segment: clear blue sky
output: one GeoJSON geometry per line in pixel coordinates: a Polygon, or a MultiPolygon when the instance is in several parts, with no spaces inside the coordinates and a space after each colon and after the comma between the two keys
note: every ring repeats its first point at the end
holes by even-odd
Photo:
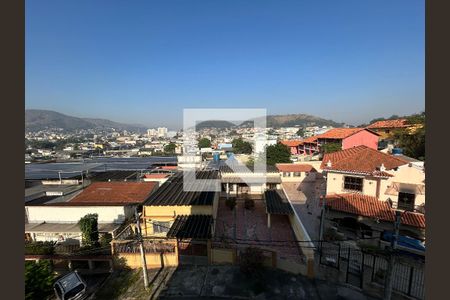
{"type": "Polygon", "coordinates": [[[423,0],[285,1],[240,0],[174,1],[86,1],[40,1],[26,1],[26,107],[53,110],[76,116],[107,118],[115,121],[177,127],[182,125],[182,109],[225,107],[266,108],[270,114],[307,113],[356,125],[376,117],[414,113],[424,110],[425,21],[423,0]]]}

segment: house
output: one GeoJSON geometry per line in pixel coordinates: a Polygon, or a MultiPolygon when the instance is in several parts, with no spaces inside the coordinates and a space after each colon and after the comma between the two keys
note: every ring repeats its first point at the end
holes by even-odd
{"type": "Polygon", "coordinates": [[[80,245],[81,239],[81,231],[77,223],[84,215],[94,213],[98,214],[98,225],[100,234],[109,233],[114,237],[121,225],[129,218],[133,216],[137,205],[142,204],[159,184],[152,182],[95,182],[83,190],[67,195],[46,195],[30,200],[25,203],[25,232],[32,241],[55,241],[80,245]]]}
{"type": "Polygon", "coordinates": [[[143,181],[146,182],[158,182],[159,185],[161,185],[167,181],[171,175],[171,173],[152,173],[148,174],[144,174],[143,181]]]}
{"type": "MultiPolygon", "coordinates": [[[[380,238],[384,232],[392,232],[395,219],[395,211],[386,201],[380,201],[377,197],[354,193],[327,195],[322,201],[322,205],[325,204],[326,210],[326,222],[324,227],[330,229],[336,229],[347,238],[351,239],[364,238],[373,244],[380,243],[373,238],[380,238]]],[[[423,241],[425,238],[425,214],[408,211],[403,211],[401,214],[401,219],[399,235],[423,241]]]]}
{"type": "MultiPolygon", "coordinates": [[[[175,252],[179,254],[180,259],[189,259],[189,256],[198,256],[206,260],[208,255],[208,241],[214,234],[219,198],[219,193],[211,191],[196,192],[192,191],[184,191],[183,184],[184,177],[182,172],[178,172],[167,180],[155,193],[148,197],[143,206],[143,210],[142,217],[143,221],[142,228],[142,234],[149,239],[159,240],[163,239],[165,243],[170,243],[175,245],[175,252]]],[[[198,179],[218,179],[218,171],[197,171],[196,175],[198,179]]]]}
{"type": "Polygon", "coordinates": [[[288,146],[290,150],[292,155],[296,155],[300,154],[300,150],[299,148],[302,144],[303,146],[303,141],[299,140],[285,140],[280,142],[283,143],[281,144],[288,146]]]}
{"type": "Polygon", "coordinates": [[[381,140],[390,139],[396,131],[404,131],[412,125],[408,124],[407,119],[395,119],[393,120],[386,120],[378,121],[366,127],[367,128],[379,134],[381,140]]]}
{"type": "Polygon", "coordinates": [[[298,163],[296,164],[290,163],[292,164],[286,163],[280,163],[276,165],[276,169],[277,168],[280,174],[282,182],[296,182],[300,183],[304,181],[307,182],[314,181],[318,173],[316,169],[312,165],[308,164],[302,164],[298,163]]]}
{"type": "Polygon", "coordinates": [[[327,195],[333,194],[350,193],[357,193],[369,196],[375,197],[381,201],[386,201],[390,203],[393,208],[410,211],[424,212],[425,208],[425,172],[424,168],[394,155],[389,155],[365,146],[356,147],[324,155],[321,167],[326,174],[327,180],[327,186],[326,191],[327,195]]]}
{"type": "Polygon", "coordinates": [[[237,197],[243,194],[252,194],[261,195],[267,189],[273,189],[280,188],[281,178],[278,170],[273,166],[266,166],[266,172],[259,172],[253,167],[249,167],[242,164],[235,160],[234,160],[231,167],[227,164],[222,164],[219,168],[221,177],[222,189],[226,197],[237,197]]]}

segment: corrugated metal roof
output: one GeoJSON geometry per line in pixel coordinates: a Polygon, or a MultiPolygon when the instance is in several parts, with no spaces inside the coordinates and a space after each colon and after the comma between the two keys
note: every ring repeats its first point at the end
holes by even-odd
{"type": "Polygon", "coordinates": [[[180,239],[187,238],[203,239],[207,239],[211,237],[211,232],[212,216],[208,215],[178,215],[167,234],[167,237],[172,238],[176,238],[180,239]]]}
{"type": "Polygon", "coordinates": [[[266,212],[270,214],[284,214],[282,215],[292,214],[293,212],[292,208],[285,196],[282,190],[266,190],[264,194],[264,196],[266,204],[266,212]]]}
{"type": "MultiPolygon", "coordinates": [[[[146,200],[145,205],[150,206],[154,206],[189,205],[187,206],[196,205],[212,205],[213,203],[215,192],[198,192],[184,191],[183,184],[183,172],[179,172],[172,176],[146,200]]],[[[218,179],[218,171],[200,171],[196,172],[196,179],[218,179]]]]}

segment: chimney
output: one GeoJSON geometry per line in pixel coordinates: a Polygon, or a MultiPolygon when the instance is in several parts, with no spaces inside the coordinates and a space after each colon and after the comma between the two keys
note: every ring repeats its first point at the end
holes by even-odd
{"type": "Polygon", "coordinates": [[[326,165],[328,168],[331,168],[332,165],[331,160],[328,160],[328,161],[326,165]]]}
{"type": "Polygon", "coordinates": [[[380,167],[380,171],[384,172],[385,170],[386,172],[386,166],[385,168],[384,163],[382,163],[380,167]]]}

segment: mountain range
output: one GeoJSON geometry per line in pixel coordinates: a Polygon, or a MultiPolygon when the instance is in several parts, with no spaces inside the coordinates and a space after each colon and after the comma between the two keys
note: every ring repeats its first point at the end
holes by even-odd
{"type": "Polygon", "coordinates": [[[146,126],[140,125],[125,124],[112,121],[106,119],[88,118],[82,118],[70,116],[53,111],[48,110],[26,109],[25,112],[25,127],[26,131],[37,131],[52,128],[62,128],[67,131],[87,129],[106,129],[125,130],[135,132],[145,132],[147,128],[146,126]]]}
{"type": "MultiPolygon", "coordinates": [[[[135,132],[145,132],[147,127],[142,125],[128,124],[120,123],[104,119],[74,117],[53,111],[48,110],[28,109],[25,112],[25,123],[26,131],[37,131],[50,128],[62,128],[67,131],[86,129],[102,129],[106,130],[110,129],[121,130],[125,130],[135,132]]],[[[340,127],[345,124],[314,116],[305,114],[290,114],[286,115],[268,115],[266,121],[267,126],[276,128],[281,127],[289,127],[298,126],[302,127],[311,126],[327,126],[340,127]]],[[[253,120],[242,121],[239,125],[223,120],[209,120],[201,122],[196,125],[197,130],[205,128],[216,128],[220,129],[229,128],[248,127],[253,126],[253,120]]]]}

